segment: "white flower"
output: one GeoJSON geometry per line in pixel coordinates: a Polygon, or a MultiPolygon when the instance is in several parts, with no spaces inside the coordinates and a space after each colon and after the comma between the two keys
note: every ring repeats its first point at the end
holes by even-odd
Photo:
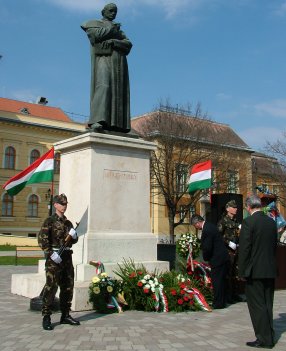
{"type": "Polygon", "coordinates": [[[149,289],[150,289],[150,285],[148,284],[147,284],[143,287],[149,289]]]}
{"type": "Polygon", "coordinates": [[[160,289],[163,289],[163,285],[161,284],[159,284],[160,289]]]}
{"type": "Polygon", "coordinates": [[[151,291],[154,292],[155,292],[155,288],[153,287],[151,287],[151,291]]]}
{"type": "Polygon", "coordinates": [[[152,277],[148,274],[144,276],[145,281],[146,280],[148,280],[152,277]]]}
{"type": "Polygon", "coordinates": [[[147,282],[145,281],[147,280],[143,279],[140,281],[144,284],[147,282]]]}

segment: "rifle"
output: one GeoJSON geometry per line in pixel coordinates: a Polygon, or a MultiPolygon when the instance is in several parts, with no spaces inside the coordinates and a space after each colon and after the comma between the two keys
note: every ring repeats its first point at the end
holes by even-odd
{"type": "MultiPolygon", "coordinates": [[[[57,252],[60,257],[61,255],[64,251],[65,249],[68,245],[72,239],[72,236],[70,235],[68,235],[65,240],[64,244],[59,248],[58,252],[57,252]]],[[[76,222],[76,227],[73,229],[75,230],[77,229],[80,223],[81,222],[76,222]]]]}

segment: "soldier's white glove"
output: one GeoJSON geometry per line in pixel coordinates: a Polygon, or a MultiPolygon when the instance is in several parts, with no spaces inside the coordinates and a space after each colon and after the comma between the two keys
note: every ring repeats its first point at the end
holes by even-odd
{"type": "Polygon", "coordinates": [[[58,264],[62,262],[62,260],[60,256],[59,256],[57,252],[53,252],[53,253],[50,257],[54,262],[58,264]]]}
{"type": "Polygon", "coordinates": [[[229,241],[229,247],[234,250],[236,250],[237,245],[233,242],[231,241],[229,241]]]}
{"type": "Polygon", "coordinates": [[[69,232],[69,235],[74,239],[78,238],[77,237],[77,233],[75,229],[73,228],[71,228],[69,232]]]}

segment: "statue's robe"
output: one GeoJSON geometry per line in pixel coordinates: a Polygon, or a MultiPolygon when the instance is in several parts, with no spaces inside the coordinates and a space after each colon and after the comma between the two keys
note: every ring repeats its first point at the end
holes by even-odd
{"type": "Polygon", "coordinates": [[[127,61],[126,57],[131,50],[132,44],[123,32],[119,28],[119,24],[103,19],[101,20],[91,20],[82,24],[81,28],[86,32],[91,44],[91,73],[90,118],[88,123],[89,127],[98,122],[104,128],[102,129],[120,131],[126,133],[130,131],[130,97],[129,78],[127,61]],[[113,45],[109,45],[106,41],[112,39],[113,45]],[[113,26],[117,26],[118,30],[114,30],[113,26]]]}

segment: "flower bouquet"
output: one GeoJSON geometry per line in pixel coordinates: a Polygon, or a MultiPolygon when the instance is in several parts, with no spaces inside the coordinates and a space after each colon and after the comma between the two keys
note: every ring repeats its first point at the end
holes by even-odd
{"type": "Polygon", "coordinates": [[[156,311],[158,312],[163,311],[167,312],[168,309],[167,304],[163,290],[163,285],[161,284],[156,276],[156,272],[152,273],[148,273],[146,269],[143,265],[136,265],[132,260],[128,261],[124,260],[122,264],[118,264],[119,268],[115,273],[122,279],[122,288],[124,292],[125,298],[128,304],[128,308],[131,310],[152,311],[156,311]]]}
{"type": "Polygon", "coordinates": [[[195,311],[211,311],[209,304],[212,299],[212,295],[210,291],[207,291],[205,287],[201,286],[191,279],[186,276],[177,273],[173,271],[171,272],[166,272],[161,275],[160,281],[164,283],[164,289],[168,302],[169,310],[174,312],[195,311]],[[202,292],[203,289],[207,294],[207,299],[202,292]]]}
{"type": "Polygon", "coordinates": [[[112,313],[120,311],[120,307],[116,299],[117,295],[122,291],[121,286],[121,282],[108,276],[107,273],[103,272],[92,278],[92,281],[89,287],[89,302],[92,303],[93,309],[100,313],[112,313]]]}
{"type": "Polygon", "coordinates": [[[199,256],[200,250],[200,243],[195,233],[185,233],[187,234],[182,234],[180,238],[177,240],[176,245],[177,252],[180,257],[184,259],[187,259],[191,248],[192,254],[192,258],[195,258],[199,256]]]}

